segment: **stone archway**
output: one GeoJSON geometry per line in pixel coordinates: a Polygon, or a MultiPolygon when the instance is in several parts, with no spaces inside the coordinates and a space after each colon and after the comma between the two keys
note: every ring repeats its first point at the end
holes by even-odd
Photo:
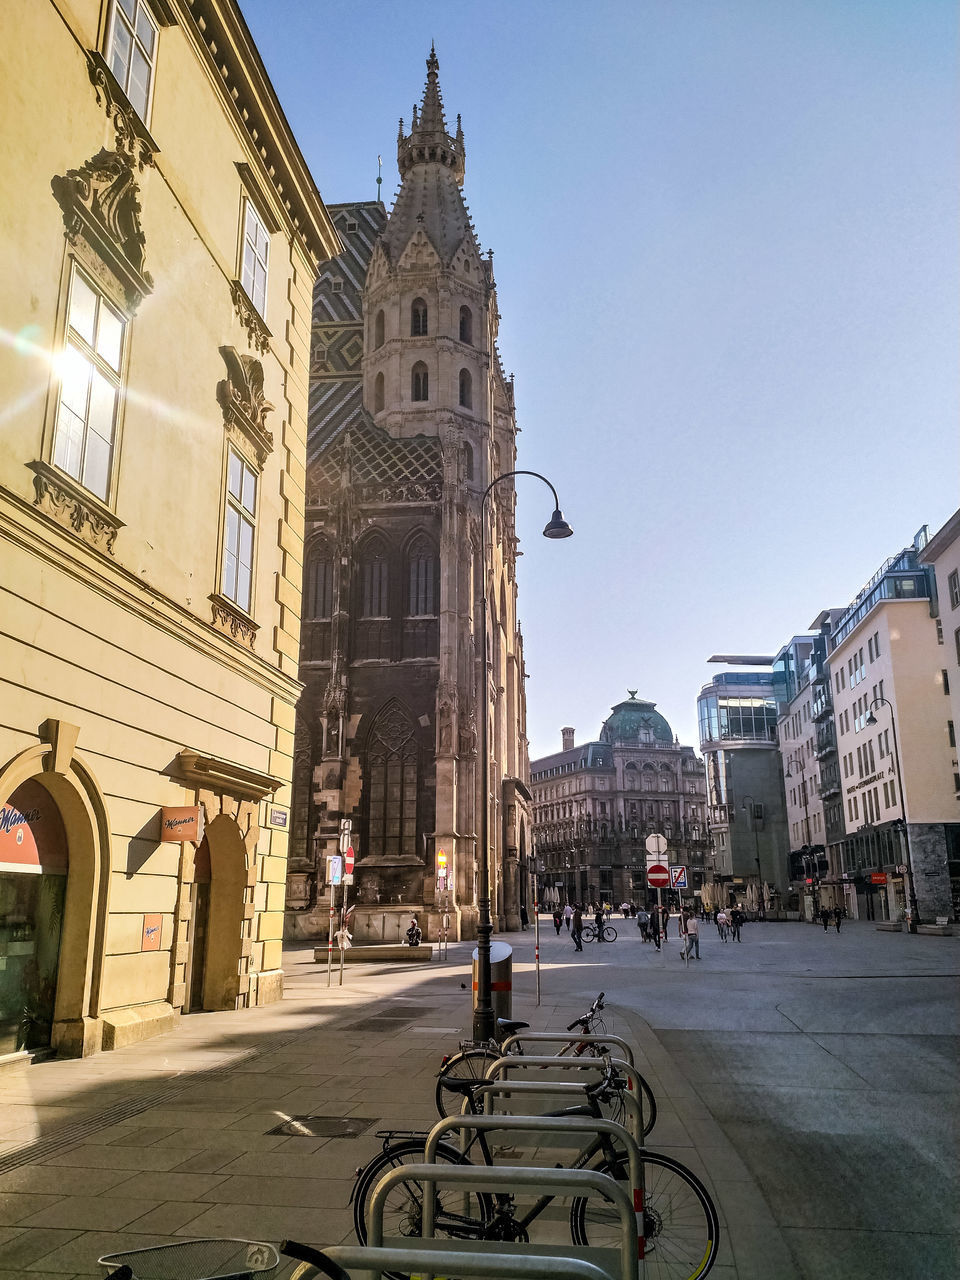
{"type": "Polygon", "coordinates": [[[92,772],[74,753],[79,729],[58,721],[47,721],[43,728],[44,741],[15,757],[0,770],[0,805],[5,805],[27,783],[44,790],[60,818],[66,843],[67,869],[59,943],[50,1045],[64,1056],[85,1056],[99,1050],[103,1038],[100,998],[110,878],[110,840],[105,800],[92,772]]]}

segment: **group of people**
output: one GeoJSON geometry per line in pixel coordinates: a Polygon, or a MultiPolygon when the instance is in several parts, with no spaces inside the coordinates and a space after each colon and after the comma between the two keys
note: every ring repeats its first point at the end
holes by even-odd
{"type": "Polygon", "coordinates": [[[845,913],[844,909],[838,905],[832,911],[827,906],[823,906],[819,912],[819,919],[823,926],[825,932],[828,931],[829,924],[832,918],[835,925],[836,933],[840,933],[842,921],[844,917],[845,913]]]}
{"type": "MultiPolygon", "coordinates": [[[[563,908],[558,907],[554,909],[552,918],[558,937],[564,925],[571,935],[576,951],[583,951],[582,938],[585,908],[578,903],[572,904],[568,902],[563,908]]],[[[602,928],[604,921],[604,909],[601,903],[590,907],[594,915],[594,920],[598,930],[598,940],[602,941],[602,928]]]]}
{"type": "Polygon", "coordinates": [[[715,913],[715,922],[721,942],[726,942],[729,938],[740,943],[741,939],[741,929],[746,920],[746,916],[738,906],[734,906],[729,911],[721,907],[715,913]]]}

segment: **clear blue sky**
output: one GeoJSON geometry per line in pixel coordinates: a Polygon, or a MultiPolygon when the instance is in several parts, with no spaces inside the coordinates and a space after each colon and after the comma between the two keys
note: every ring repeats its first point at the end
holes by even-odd
{"type": "Polygon", "coordinates": [[[465,191],[483,249],[494,248],[505,368],[516,373],[520,466],[547,473],[577,536],[558,544],[540,539],[550,496],[535,480],[520,481],[521,614],[529,673],[528,726],[533,758],[559,748],[559,727],[575,725],[578,741],[590,739],[629,686],[656,703],[683,741],[696,745],[695,701],[712,652],[773,652],[825,608],[846,604],[880,563],[927,522],[933,532],[960,503],[958,440],[958,21],[955,0],[644,0],[621,2],[419,0],[346,6],[308,0],[241,0],[241,6],[322,194],[328,202],[374,198],[378,152],[384,159],[384,198],[389,206],[396,188],[396,124],[421,97],[430,42],[435,39],[448,124],[461,112],[467,151],[465,191]]]}

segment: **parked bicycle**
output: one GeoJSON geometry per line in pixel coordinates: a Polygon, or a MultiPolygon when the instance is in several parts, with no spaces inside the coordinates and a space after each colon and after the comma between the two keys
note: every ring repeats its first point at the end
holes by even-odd
{"type": "MultiPolygon", "coordinates": [[[[641,1153],[642,1224],[645,1276],[652,1280],[697,1280],[710,1270],[718,1253],[719,1225],[716,1209],[705,1187],[692,1172],[671,1157],[642,1148],[641,1153]]],[[[554,1197],[545,1194],[520,1210],[511,1194],[443,1189],[433,1186],[434,1236],[462,1240],[529,1241],[529,1228],[552,1205],[554,1197]]],[[[382,1151],[358,1172],[352,1199],[357,1240],[367,1244],[370,1202],[374,1188],[386,1172],[407,1165],[420,1165],[424,1159],[426,1133],[402,1130],[382,1130],[382,1151]]],[[[570,1239],[576,1245],[616,1247],[620,1229],[616,1214],[601,1201],[579,1197],[572,1199],[569,1211],[570,1239]]],[[[399,1181],[386,1194],[383,1220],[385,1237],[416,1237],[422,1234],[424,1185],[413,1177],[399,1181]]],[[[598,1170],[619,1181],[629,1181],[628,1156],[605,1131],[587,1140],[565,1168],[598,1170]]],[[[601,1080],[583,1088],[586,1105],[549,1112],[551,1116],[591,1115],[602,1120],[604,1108],[627,1083],[610,1066],[601,1080]]],[[[482,1164],[493,1167],[495,1161],[484,1130],[480,1129],[462,1151],[451,1143],[439,1141],[434,1159],[437,1164],[482,1164]]],[[[480,1114],[475,1080],[450,1080],[450,1089],[466,1101],[469,1114],[480,1114]]],[[[391,1273],[392,1280],[408,1280],[404,1273],[391,1273]]]]}
{"type": "MultiPolygon", "coordinates": [[[[438,1076],[435,1097],[438,1112],[441,1117],[460,1113],[464,1096],[454,1082],[467,1079],[475,1083],[482,1082],[490,1065],[504,1054],[499,1042],[495,1040],[487,1042],[462,1041],[458,1052],[443,1058],[438,1076]]],[[[581,1036],[603,1035],[607,1029],[603,1019],[605,993],[601,992],[584,1015],[574,1019],[566,1028],[567,1032],[579,1031],[581,1036]]],[[[607,1045],[589,1040],[580,1040],[575,1037],[562,1045],[555,1056],[560,1057],[572,1056],[609,1057],[613,1051],[607,1045]]],[[[657,1105],[652,1091],[646,1080],[638,1073],[640,1096],[639,1100],[644,1118],[644,1137],[650,1133],[656,1121],[657,1105]]],[[[504,1039],[530,1026],[529,1022],[498,1019],[500,1038],[504,1039]]],[[[524,1056],[520,1041],[513,1043],[508,1050],[509,1055],[524,1056]]]]}

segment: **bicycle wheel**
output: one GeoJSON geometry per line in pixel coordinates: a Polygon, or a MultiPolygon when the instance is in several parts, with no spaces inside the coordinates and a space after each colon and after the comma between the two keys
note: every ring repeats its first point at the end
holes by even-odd
{"type": "MultiPolygon", "coordinates": [[[[459,1239],[482,1239],[484,1223],[493,1216],[493,1203],[490,1194],[437,1185],[434,1190],[435,1236],[459,1239]]],[[[358,1180],[353,1199],[355,1233],[360,1244],[365,1245],[368,1240],[369,1206],[373,1191],[383,1174],[400,1166],[424,1163],[424,1141],[413,1140],[394,1142],[363,1169],[358,1180]]],[[[388,1193],[384,1202],[383,1231],[385,1238],[418,1237],[422,1234],[423,1183],[413,1179],[395,1184],[388,1193]]],[[[439,1144],[434,1160],[436,1164],[465,1165],[472,1163],[451,1145],[439,1144]]],[[[384,1273],[390,1280],[408,1280],[408,1274],[403,1272],[384,1273]]]]}
{"type": "Polygon", "coordinates": [[[612,926],[606,925],[603,929],[603,941],[612,943],[616,941],[618,936],[617,931],[612,926]]]}
{"type": "Polygon", "coordinates": [[[597,935],[597,931],[595,925],[585,925],[581,933],[582,941],[591,942],[595,940],[597,935]]]}
{"type": "Polygon", "coordinates": [[[461,1113],[464,1095],[446,1087],[446,1081],[451,1079],[481,1082],[484,1078],[487,1067],[501,1055],[492,1049],[475,1048],[461,1051],[450,1058],[438,1077],[435,1094],[435,1099],[438,1112],[441,1118],[461,1113]]]}
{"type": "MultiPolygon", "coordinates": [[[[707,1274],[716,1260],[719,1237],[719,1223],[716,1209],[705,1187],[685,1166],[665,1155],[644,1151],[642,1155],[644,1194],[644,1238],[643,1274],[649,1280],[695,1280],[707,1274]]],[[[596,1198],[578,1198],[572,1202],[570,1217],[571,1235],[575,1244],[617,1248],[621,1241],[620,1220],[613,1207],[596,1198]]],[[[629,1180],[628,1160],[624,1156],[615,1167],[603,1166],[603,1170],[619,1180],[629,1180]]]]}

